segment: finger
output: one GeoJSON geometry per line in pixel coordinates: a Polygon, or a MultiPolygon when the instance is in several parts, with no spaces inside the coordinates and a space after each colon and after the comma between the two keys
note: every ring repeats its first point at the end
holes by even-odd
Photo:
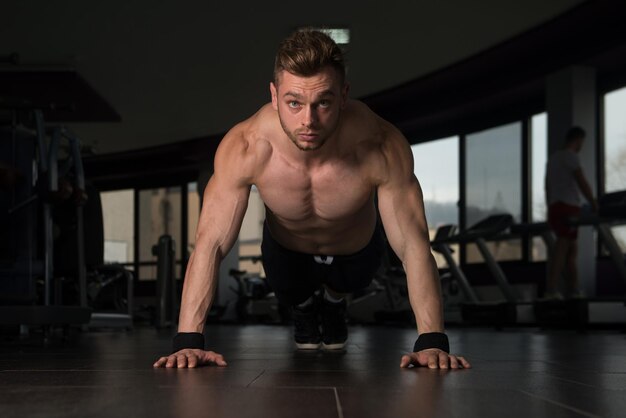
{"type": "Polygon", "coordinates": [[[442,352],[438,354],[439,366],[441,369],[448,369],[449,359],[448,354],[444,352],[442,352]]]}
{"type": "Polygon", "coordinates": [[[470,363],[463,357],[459,356],[458,358],[460,362],[463,367],[468,369],[472,367],[470,363]]]}
{"type": "Polygon", "coordinates": [[[461,366],[459,366],[459,361],[456,356],[452,355],[449,356],[450,363],[450,367],[453,369],[457,369],[461,366]]]}
{"type": "Polygon", "coordinates": [[[176,367],[177,361],[177,356],[173,355],[171,355],[167,357],[166,367],[169,368],[176,367]]]}
{"type": "Polygon", "coordinates": [[[197,366],[198,360],[198,356],[193,353],[189,353],[191,354],[187,354],[187,367],[190,368],[194,368],[197,366]]]}
{"type": "Polygon", "coordinates": [[[180,368],[186,368],[187,366],[187,356],[184,354],[181,354],[177,355],[177,367],[180,368]]]}
{"type": "Polygon", "coordinates": [[[224,359],[222,355],[219,354],[212,351],[208,351],[210,352],[205,352],[205,357],[204,355],[203,362],[206,363],[211,362],[215,363],[220,366],[226,366],[227,364],[224,359]]]}
{"type": "Polygon", "coordinates": [[[219,366],[226,366],[227,364],[222,355],[215,353],[213,353],[211,360],[219,366]]]}
{"type": "Polygon", "coordinates": [[[167,358],[165,357],[160,357],[153,365],[153,367],[158,368],[162,367],[166,364],[167,360],[167,358]]]}
{"type": "Polygon", "coordinates": [[[218,354],[215,358],[215,363],[219,366],[227,366],[227,364],[223,356],[218,354]]]}
{"type": "Polygon", "coordinates": [[[434,354],[428,354],[428,367],[431,369],[436,369],[438,366],[438,355],[434,354]]]}
{"type": "Polygon", "coordinates": [[[403,355],[401,359],[400,367],[403,368],[407,368],[412,362],[412,357],[408,355],[403,355]]]}

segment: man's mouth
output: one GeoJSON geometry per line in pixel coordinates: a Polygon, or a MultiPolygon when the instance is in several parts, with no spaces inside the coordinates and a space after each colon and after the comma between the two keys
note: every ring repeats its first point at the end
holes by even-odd
{"type": "Polygon", "coordinates": [[[318,136],[318,134],[314,133],[298,133],[298,136],[302,139],[308,141],[310,141],[316,139],[318,136]]]}

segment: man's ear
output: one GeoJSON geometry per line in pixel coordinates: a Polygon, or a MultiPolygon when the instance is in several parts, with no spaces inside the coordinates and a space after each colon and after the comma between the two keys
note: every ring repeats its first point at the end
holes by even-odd
{"type": "Polygon", "coordinates": [[[277,89],[276,87],[274,83],[275,82],[270,82],[270,88],[272,104],[272,105],[275,111],[276,109],[277,111],[278,107],[277,89]]]}
{"type": "Polygon", "coordinates": [[[346,81],[342,89],[341,96],[341,106],[342,110],[346,106],[348,99],[348,95],[350,88],[350,84],[347,82],[346,81]]]}

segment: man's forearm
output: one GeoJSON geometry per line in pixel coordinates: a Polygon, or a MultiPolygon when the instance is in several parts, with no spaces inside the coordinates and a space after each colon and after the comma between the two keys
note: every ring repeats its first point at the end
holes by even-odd
{"type": "Polygon", "coordinates": [[[590,186],[588,182],[586,181],[585,180],[581,186],[581,190],[583,194],[588,201],[588,202],[593,204],[594,200],[594,197],[590,186]]]}
{"type": "Polygon", "coordinates": [[[197,332],[202,333],[206,319],[207,313],[212,303],[217,283],[220,262],[221,258],[216,251],[211,251],[203,252],[199,245],[191,255],[185,277],[183,288],[179,321],[178,332],[197,332]]]}
{"type": "Polygon", "coordinates": [[[440,285],[439,280],[437,266],[431,253],[421,259],[410,257],[405,263],[405,269],[407,276],[407,281],[410,301],[416,320],[419,334],[434,332],[444,332],[444,324],[440,285]]]}

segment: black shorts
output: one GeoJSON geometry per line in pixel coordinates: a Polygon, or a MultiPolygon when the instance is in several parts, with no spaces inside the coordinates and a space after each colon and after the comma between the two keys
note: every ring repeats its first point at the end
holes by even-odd
{"type": "Polygon", "coordinates": [[[381,230],[378,224],[370,241],[366,246],[354,254],[348,255],[329,256],[305,254],[287,249],[273,239],[266,222],[263,229],[262,253],[262,259],[265,272],[269,284],[280,302],[287,305],[297,305],[307,300],[318,289],[324,284],[337,293],[350,293],[368,286],[381,264],[385,246],[381,230]]]}

